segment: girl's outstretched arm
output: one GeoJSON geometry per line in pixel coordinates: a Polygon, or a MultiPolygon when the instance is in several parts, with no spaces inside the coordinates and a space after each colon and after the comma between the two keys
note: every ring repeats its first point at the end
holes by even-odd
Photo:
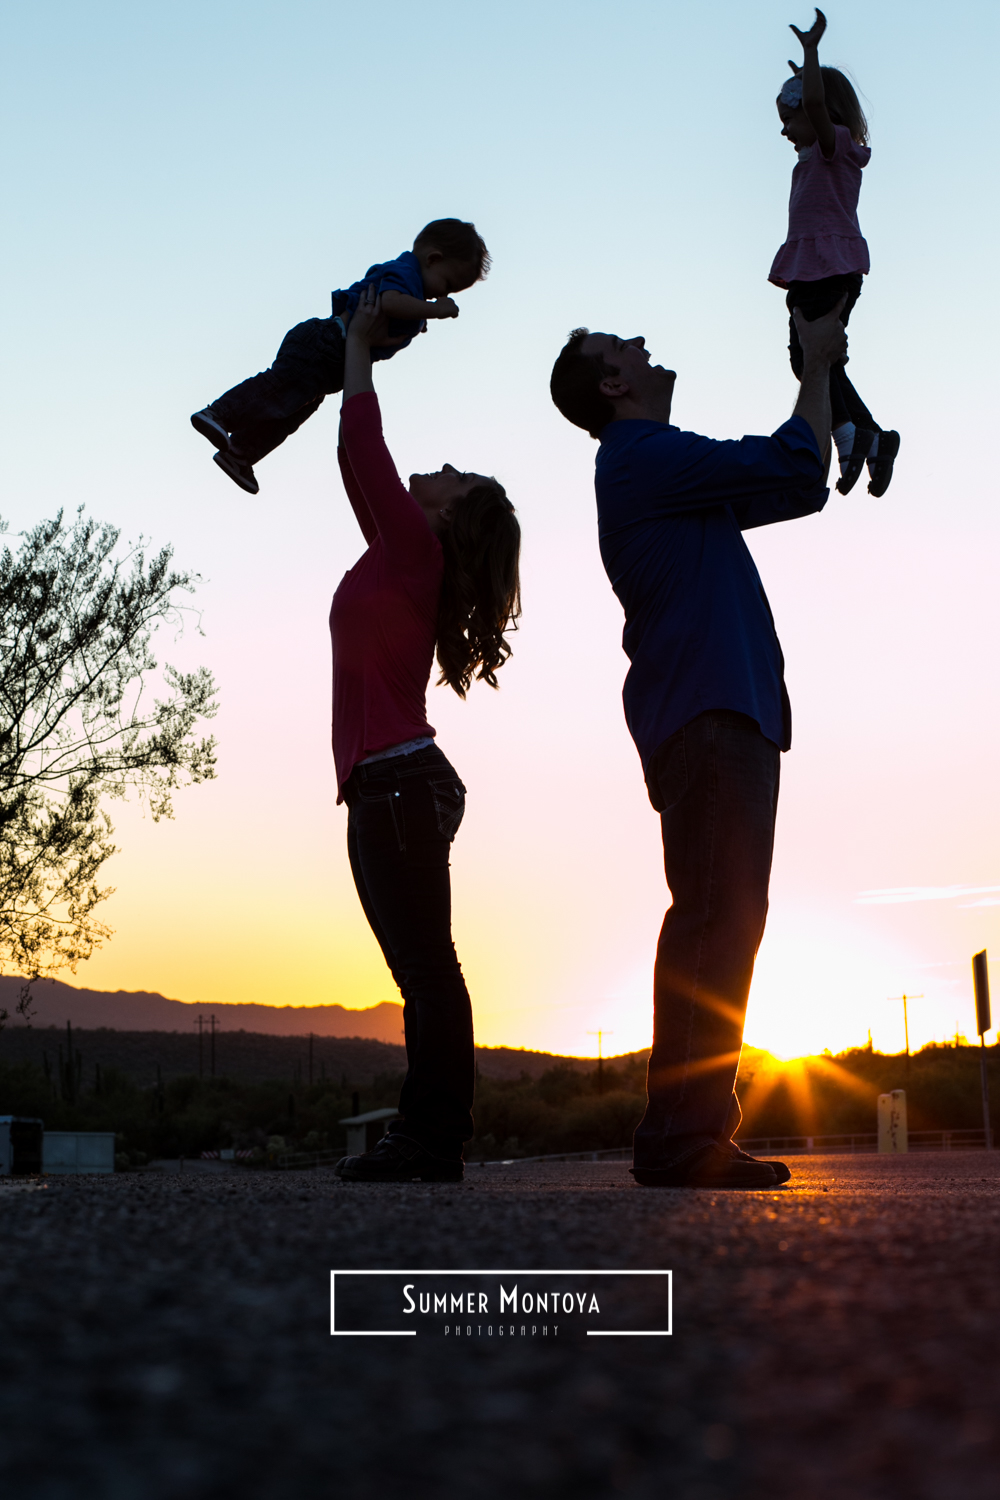
{"type": "Polygon", "coordinates": [[[792,24],[790,27],[803,45],[804,59],[801,74],[803,84],[802,107],[814,130],[823,156],[829,159],[834,154],[836,139],[835,130],[826,106],[825,93],[818,55],[818,46],[827,24],[823,12],[817,8],[815,22],[810,30],[804,33],[792,24]]]}

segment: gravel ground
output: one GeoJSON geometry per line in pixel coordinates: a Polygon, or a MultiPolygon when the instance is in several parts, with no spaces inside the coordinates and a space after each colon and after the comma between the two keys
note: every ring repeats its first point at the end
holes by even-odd
{"type": "Polygon", "coordinates": [[[1000,1152],[800,1159],[787,1189],[756,1194],[640,1190],[620,1163],[557,1163],[469,1170],[463,1185],[376,1187],[342,1184],[329,1173],[154,1173],[2,1183],[0,1485],[7,1500],[197,1500],[340,1496],[355,1500],[434,1497],[668,1497],[673,1500],[995,1500],[1000,1455],[1000,1152]],[[329,1337],[329,1272],[332,1267],[670,1267],[674,1269],[674,1337],[556,1344],[329,1337]]]}

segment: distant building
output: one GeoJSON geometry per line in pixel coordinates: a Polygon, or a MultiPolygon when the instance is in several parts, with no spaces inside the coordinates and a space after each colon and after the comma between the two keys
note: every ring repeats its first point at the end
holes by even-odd
{"type": "Polygon", "coordinates": [[[340,1119],[340,1123],[347,1128],[347,1155],[360,1155],[373,1148],[384,1135],[388,1133],[389,1122],[399,1119],[398,1109],[384,1108],[340,1119]]]}

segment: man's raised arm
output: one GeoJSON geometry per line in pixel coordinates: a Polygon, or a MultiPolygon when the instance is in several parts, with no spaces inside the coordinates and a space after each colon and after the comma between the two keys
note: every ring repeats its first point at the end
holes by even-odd
{"type": "Polygon", "coordinates": [[[824,482],[829,468],[832,424],[829,390],[829,373],[831,366],[845,360],[847,348],[847,335],[839,316],[846,299],[842,299],[829,314],[810,322],[804,319],[798,307],[793,312],[804,359],[799,395],[793,414],[804,419],[813,430],[824,466],[824,482]]]}

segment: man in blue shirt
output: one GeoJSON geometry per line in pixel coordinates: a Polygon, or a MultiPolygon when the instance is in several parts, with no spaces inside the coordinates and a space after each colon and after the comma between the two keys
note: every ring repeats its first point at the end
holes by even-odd
{"type": "Polygon", "coordinates": [[[796,412],[771,436],[717,442],[669,425],[675,372],[651,364],[643,340],[576,329],[557,359],[550,382],[554,402],[566,418],[600,440],[595,477],[602,561],[625,613],[623,644],[631,663],[623,693],[626,719],[641,759],[651,803],[661,816],[666,875],[672,898],[659,938],[654,975],[654,1036],[648,1071],[646,1112],[635,1134],[633,1176],[644,1185],[766,1188],[789,1178],[785,1164],[758,1162],[739,1151],[732,1139],[741,1118],[734,1088],[752,971],[766,916],[781,752],[790,748],[791,722],[781,651],[767,599],[742,531],[815,513],[825,505],[830,451],[829,369],[845,357],[847,343],[838,308],[821,320],[797,320],[805,360],[796,412]]]}

